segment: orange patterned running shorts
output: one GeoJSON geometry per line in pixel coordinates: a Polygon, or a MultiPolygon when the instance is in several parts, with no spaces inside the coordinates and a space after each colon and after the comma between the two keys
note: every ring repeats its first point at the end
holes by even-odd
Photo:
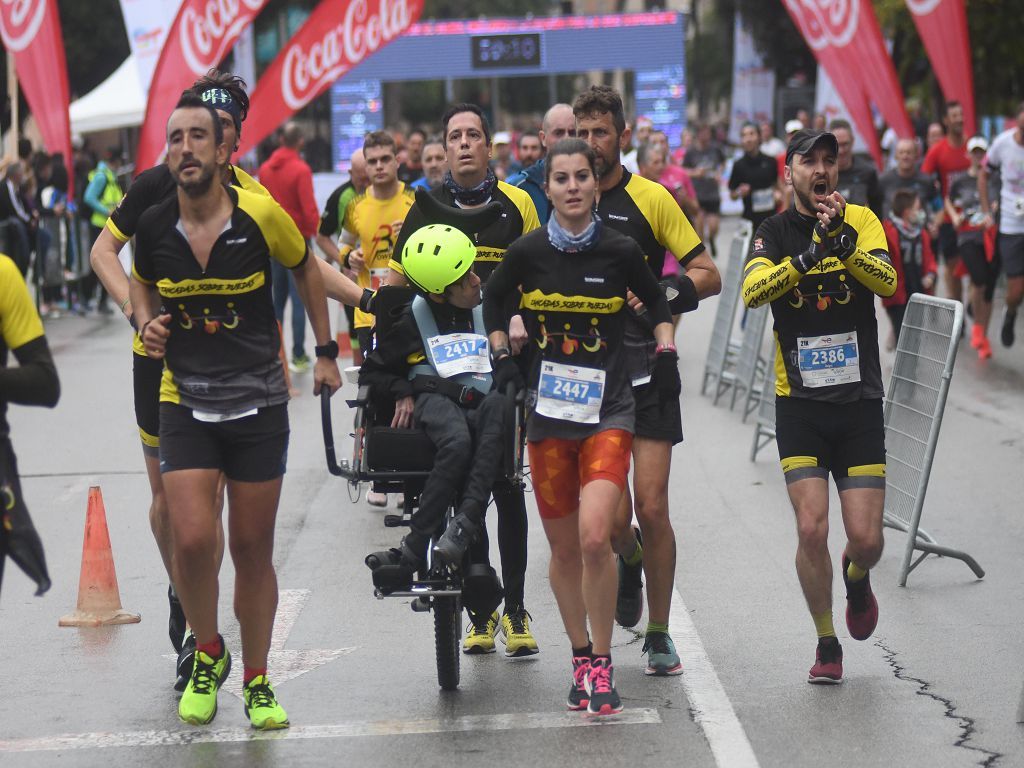
{"type": "Polygon", "coordinates": [[[626,486],[630,464],[633,435],[625,430],[611,429],[599,432],[582,441],[553,438],[528,443],[531,475],[540,514],[545,519],[561,518],[578,510],[581,488],[594,480],[602,479],[611,481],[623,490],[626,486]]]}

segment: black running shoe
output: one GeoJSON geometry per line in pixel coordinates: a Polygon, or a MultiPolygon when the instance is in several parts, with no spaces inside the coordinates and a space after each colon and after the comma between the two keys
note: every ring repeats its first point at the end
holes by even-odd
{"type": "Polygon", "coordinates": [[[1004,310],[1003,324],[1001,330],[1001,341],[1004,347],[1011,348],[1015,340],[1015,331],[1014,327],[1016,316],[1016,312],[1011,312],[1004,310]]]}
{"type": "Polygon", "coordinates": [[[450,566],[456,566],[462,562],[465,553],[476,538],[479,532],[479,526],[465,514],[459,514],[454,518],[433,548],[434,553],[441,561],[450,566]]]}
{"type": "MultiPolygon", "coordinates": [[[[618,570],[618,593],[615,618],[620,625],[627,628],[634,627],[641,619],[644,605],[643,600],[642,561],[632,566],[627,564],[622,556],[617,556],[618,570]]],[[[642,543],[640,530],[633,528],[639,547],[642,543]]]]}
{"type": "Polygon", "coordinates": [[[609,657],[600,657],[592,660],[585,683],[586,691],[589,697],[587,712],[592,715],[610,715],[620,713],[623,708],[620,698],[614,686],[614,670],[609,657]]]}
{"type": "Polygon", "coordinates": [[[193,671],[196,648],[196,641],[193,633],[190,631],[179,649],[176,665],[176,669],[177,679],[174,685],[174,690],[181,692],[185,690],[193,671]]]}
{"type": "Polygon", "coordinates": [[[173,585],[168,585],[168,592],[169,610],[170,608],[168,628],[170,640],[176,653],[180,653],[187,628],[186,618],[180,602],[174,590],[173,585]]]}

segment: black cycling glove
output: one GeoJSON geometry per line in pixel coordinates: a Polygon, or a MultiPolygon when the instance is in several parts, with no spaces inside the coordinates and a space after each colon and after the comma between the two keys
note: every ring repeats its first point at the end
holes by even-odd
{"type": "Polygon", "coordinates": [[[675,350],[665,349],[657,353],[652,373],[650,385],[657,393],[660,410],[664,410],[665,405],[674,400],[678,400],[681,393],[681,381],[678,366],[678,355],[675,350]]]}
{"type": "Polygon", "coordinates": [[[514,358],[510,354],[492,362],[492,389],[506,394],[510,383],[513,388],[513,395],[525,388],[525,382],[521,372],[514,358]]]}

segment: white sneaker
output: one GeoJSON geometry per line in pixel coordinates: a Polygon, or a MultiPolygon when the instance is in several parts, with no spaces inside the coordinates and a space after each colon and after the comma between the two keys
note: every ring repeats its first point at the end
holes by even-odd
{"type": "Polygon", "coordinates": [[[369,491],[366,496],[366,500],[371,506],[378,507],[386,507],[388,503],[388,496],[384,493],[369,491]]]}

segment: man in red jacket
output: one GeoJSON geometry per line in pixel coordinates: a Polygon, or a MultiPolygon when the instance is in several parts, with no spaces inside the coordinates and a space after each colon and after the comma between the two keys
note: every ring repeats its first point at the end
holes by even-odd
{"type": "MultiPolygon", "coordinates": [[[[300,126],[292,121],[285,125],[281,137],[281,144],[260,168],[258,174],[260,182],[292,218],[307,243],[315,234],[319,219],[319,211],[314,196],[311,168],[299,154],[304,144],[305,138],[300,126]]],[[[283,324],[285,306],[290,298],[292,303],[292,355],[290,367],[295,373],[309,370],[310,360],[304,350],[306,320],[303,306],[293,279],[288,270],[272,260],[273,302],[278,321],[283,324]]]]}

